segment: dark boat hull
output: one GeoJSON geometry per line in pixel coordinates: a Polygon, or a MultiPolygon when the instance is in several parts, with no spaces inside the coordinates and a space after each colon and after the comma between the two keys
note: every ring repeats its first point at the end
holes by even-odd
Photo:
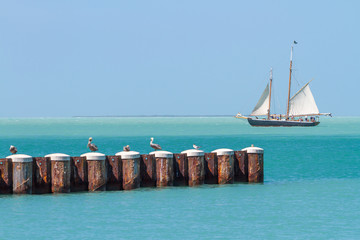
{"type": "Polygon", "coordinates": [[[248,118],[248,121],[251,126],[260,127],[295,127],[293,126],[302,127],[309,127],[316,126],[321,122],[310,122],[302,121],[304,122],[296,121],[276,120],[256,119],[248,118]]]}

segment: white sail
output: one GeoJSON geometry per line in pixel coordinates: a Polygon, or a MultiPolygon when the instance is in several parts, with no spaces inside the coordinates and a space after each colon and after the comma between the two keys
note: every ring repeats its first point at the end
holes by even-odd
{"type": "Polygon", "coordinates": [[[308,82],[304,87],[297,92],[290,100],[289,107],[289,114],[290,116],[303,115],[314,115],[319,114],[319,111],[311,91],[308,82]]]}
{"type": "Polygon", "coordinates": [[[266,115],[268,114],[269,104],[269,85],[268,83],[258,102],[250,115],[251,116],[257,116],[266,115]]]}

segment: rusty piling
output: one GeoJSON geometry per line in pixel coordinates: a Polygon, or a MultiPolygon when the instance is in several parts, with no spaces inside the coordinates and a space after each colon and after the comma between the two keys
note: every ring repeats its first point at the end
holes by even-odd
{"type": "Polygon", "coordinates": [[[88,190],[88,182],[87,165],[86,158],[84,157],[71,157],[71,192],[86,191],[88,190]]]}
{"type": "Polygon", "coordinates": [[[101,153],[95,152],[89,152],[91,153],[86,153],[81,155],[82,157],[86,157],[87,167],[88,165],[87,171],[88,169],[88,187],[89,191],[105,191],[106,189],[107,173],[106,164],[105,166],[106,155],[101,153]]]}
{"type": "Polygon", "coordinates": [[[48,157],[34,157],[33,160],[33,184],[32,189],[33,187],[32,193],[39,194],[50,193],[51,191],[51,169],[50,158],[48,157]]]}
{"type": "Polygon", "coordinates": [[[12,177],[13,175],[13,193],[18,194],[31,194],[32,192],[33,174],[33,159],[31,156],[23,154],[15,154],[13,155],[7,157],[7,158],[12,160],[13,168],[12,177]]]}
{"type": "Polygon", "coordinates": [[[173,186],[174,178],[174,172],[173,157],[173,153],[165,151],[155,151],[150,153],[150,155],[154,155],[155,156],[156,166],[156,180],[157,178],[156,185],[157,187],[172,186],[173,186]]]}
{"type": "Polygon", "coordinates": [[[205,161],[205,183],[208,184],[217,184],[218,182],[218,165],[216,153],[205,153],[204,159],[205,161]]]}
{"type": "Polygon", "coordinates": [[[247,158],[248,162],[248,182],[253,183],[262,183],[264,180],[264,161],[263,154],[264,156],[264,151],[262,148],[256,147],[251,146],[242,150],[242,151],[246,151],[247,158]]]}
{"type": "Polygon", "coordinates": [[[0,194],[7,194],[12,193],[12,163],[11,159],[6,158],[2,158],[1,160],[0,158],[0,194]]]}
{"type": "Polygon", "coordinates": [[[111,156],[96,152],[86,153],[77,158],[61,153],[50,154],[43,157],[33,157],[22,154],[16,154],[0,159],[0,194],[12,193],[21,194],[64,193],[82,191],[129,190],[141,187],[190,186],[195,186],[203,184],[227,184],[235,182],[264,183],[264,149],[252,146],[238,151],[230,149],[218,149],[208,153],[194,149],[187,150],[177,154],[165,151],[155,151],[141,156],[139,152],[131,151],[123,151],[111,156]]]}
{"type": "Polygon", "coordinates": [[[234,182],[234,151],[231,149],[218,149],[211,152],[216,153],[216,154],[218,161],[218,184],[230,184],[234,182]]]}
{"type": "Polygon", "coordinates": [[[201,185],[204,184],[205,177],[204,158],[204,152],[200,150],[192,149],[181,152],[186,154],[187,155],[188,169],[188,185],[191,186],[201,185]]]}
{"type": "Polygon", "coordinates": [[[45,156],[45,157],[49,157],[51,162],[51,192],[56,193],[69,193],[71,188],[71,183],[70,179],[71,177],[71,173],[70,156],[66,154],[58,153],[53,153],[55,154],[50,154],[45,156]]]}
{"type": "Polygon", "coordinates": [[[155,187],[156,185],[156,167],[155,160],[153,155],[145,154],[144,154],[140,156],[140,162],[141,182],[141,186],[144,187],[155,187]]]}
{"type": "Polygon", "coordinates": [[[248,163],[246,151],[235,151],[234,154],[234,181],[239,182],[247,182],[248,180],[248,163]]]}
{"type": "Polygon", "coordinates": [[[106,189],[109,190],[121,190],[122,188],[122,167],[121,156],[106,156],[107,174],[107,185],[106,189]]]}
{"type": "Polygon", "coordinates": [[[122,164],[122,176],[123,188],[124,190],[128,190],[135,189],[140,187],[140,182],[141,178],[140,173],[140,156],[139,152],[133,151],[124,151],[116,153],[116,156],[121,156],[122,164]]]}
{"type": "Polygon", "coordinates": [[[187,158],[185,153],[182,153],[178,154],[174,154],[174,159],[173,157],[174,165],[174,185],[177,186],[184,186],[188,185],[188,163],[187,158]]]}

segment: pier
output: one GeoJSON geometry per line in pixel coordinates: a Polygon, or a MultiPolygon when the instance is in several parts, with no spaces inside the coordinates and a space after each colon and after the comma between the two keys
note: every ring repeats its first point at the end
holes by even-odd
{"type": "Polygon", "coordinates": [[[142,187],[151,187],[184,186],[194,187],[204,184],[231,184],[237,182],[260,183],[264,182],[264,149],[252,146],[238,151],[224,148],[215,150],[209,153],[195,149],[186,150],[179,153],[173,153],[166,151],[155,151],[148,154],[141,154],[135,151],[122,151],[110,156],[97,152],[91,152],[72,157],[66,154],[60,153],[49,154],[43,157],[34,157],[23,154],[16,154],[0,159],[0,194],[30,194],[63,193],[86,191],[109,191],[130,190],[142,187]]]}

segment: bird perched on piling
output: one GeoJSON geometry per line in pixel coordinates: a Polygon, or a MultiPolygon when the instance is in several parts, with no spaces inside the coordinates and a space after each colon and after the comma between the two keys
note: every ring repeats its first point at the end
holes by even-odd
{"type": "Polygon", "coordinates": [[[93,152],[97,151],[98,149],[98,148],[95,144],[91,143],[92,141],[92,137],[90,137],[88,142],[87,147],[93,152]]]}
{"type": "Polygon", "coordinates": [[[130,147],[131,146],[127,145],[123,147],[123,151],[127,151],[125,152],[130,151],[130,147]]]}
{"type": "Polygon", "coordinates": [[[162,150],[161,146],[158,144],[153,143],[154,138],[152,136],[151,138],[150,145],[155,151],[158,150],[162,150]]]}
{"type": "Polygon", "coordinates": [[[12,154],[16,154],[18,150],[17,149],[15,146],[11,145],[9,151],[10,149],[10,151],[12,154]]]}
{"type": "Polygon", "coordinates": [[[201,147],[194,144],[193,143],[193,148],[197,150],[201,148],[201,147]]]}

